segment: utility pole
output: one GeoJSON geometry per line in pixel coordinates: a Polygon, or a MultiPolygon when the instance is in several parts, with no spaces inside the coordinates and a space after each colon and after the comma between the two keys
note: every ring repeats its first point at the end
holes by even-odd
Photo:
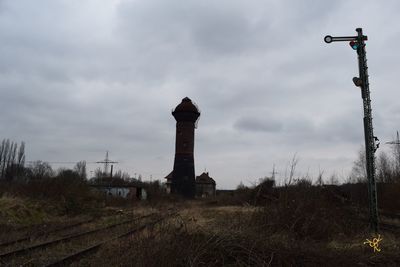
{"type": "Polygon", "coordinates": [[[396,139],[392,141],[388,142],[385,143],[387,144],[394,145],[394,149],[395,163],[395,171],[396,175],[399,175],[400,169],[400,141],[399,132],[397,131],[396,139]]]}
{"type": "Polygon", "coordinates": [[[397,135],[396,140],[390,141],[391,142],[386,142],[386,144],[396,145],[399,146],[400,144],[399,132],[397,130],[397,135]]]}
{"type": "Polygon", "coordinates": [[[104,160],[103,161],[99,161],[95,163],[100,163],[104,164],[104,175],[107,176],[108,174],[108,168],[109,164],[113,163],[117,163],[119,162],[109,160],[108,153],[108,151],[106,151],[106,156],[104,160]]]}
{"type": "Polygon", "coordinates": [[[272,178],[275,182],[275,175],[279,173],[276,172],[275,166],[275,162],[273,165],[273,169],[271,173],[272,175],[271,179],[272,178]]]}
{"type": "Polygon", "coordinates": [[[378,231],[378,220],[377,197],[375,173],[375,152],[379,146],[378,138],[373,135],[372,112],[370,95],[367,63],[365,45],[365,41],[368,40],[367,36],[363,35],[362,28],[356,28],[357,36],[333,37],[329,35],[325,36],[324,41],[328,43],[340,41],[349,41],[352,48],[357,51],[358,57],[359,77],[353,77],[353,82],[356,86],[361,88],[361,95],[363,100],[364,118],[363,120],[364,124],[365,146],[366,152],[366,167],[368,182],[369,203],[370,219],[370,223],[371,229],[377,233],[378,231]]]}
{"type": "Polygon", "coordinates": [[[396,164],[400,164],[400,141],[399,132],[397,131],[396,139],[392,141],[386,142],[386,144],[395,145],[395,150],[394,150],[395,152],[396,162],[397,160],[396,164]]]}

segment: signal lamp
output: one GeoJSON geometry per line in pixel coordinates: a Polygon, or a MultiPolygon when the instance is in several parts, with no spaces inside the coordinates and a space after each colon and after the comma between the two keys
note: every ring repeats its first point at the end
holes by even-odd
{"type": "Polygon", "coordinates": [[[359,45],[358,43],[354,41],[350,41],[349,44],[352,48],[353,50],[357,50],[357,49],[359,45]]]}
{"type": "Polygon", "coordinates": [[[328,35],[326,37],[325,35],[324,41],[327,43],[331,43],[333,40],[332,36],[328,35]]]}
{"type": "Polygon", "coordinates": [[[354,85],[358,87],[361,87],[362,83],[362,80],[360,78],[356,77],[354,77],[353,80],[354,85]]]}

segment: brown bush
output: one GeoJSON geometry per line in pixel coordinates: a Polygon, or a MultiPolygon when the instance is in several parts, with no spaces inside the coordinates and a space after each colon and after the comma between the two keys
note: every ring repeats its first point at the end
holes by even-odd
{"type": "Polygon", "coordinates": [[[276,193],[278,196],[277,200],[268,203],[260,214],[266,224],[271,225],[277,230],[283,228],[297,239],[328,240],[339,235],[351,235],[365,229],[355,213],[351,210],[346,202],[334,195],[328,189],[321,187],[311,187],[291,186],[289,187],[279,188],[276,193]]]}
{"type": "MultiPolygon", "coordinates": [[[[400,198],[398,197],[400,194],[400,183],[377,183],[377,192],[378,206],[380,210],[391,212],[398,212],[400,209],[400,198]]],[[[359,183],[357,184],[346,184],[339,186],[333,187],[335,188],[331,190],[335,190],[337,194],[341,194],[346,198],[354,205],[356,205],[362,208],[367,209],[369,204],[368,199],[368,188],[366,183],[359,183]]]]}
{"type": "Polygon", "coordinates": [[[27,182],[21,182],[19,183],[15,182],[4,185],[6,191],[13,195],[41,200],[45,200],[49,204],[48,208],[61,215],[64,214],[74,214],[88,212],[98,208],[101,201],[100,195],[93,191],[86,182],[86,181],[76,176],[74,172],[65,172],[53,178],[47,178],[31,180],[27,182]]]}
{"type": "MultiPolygon", "coordinates": [[[[215,213],[206,208],[207,219],[214,218],[212,223],[208,222],[206,226],[195,227],[189,222],[194,220],[190,217],[180,217],[149,230],[141,236],[134,236],[124,241],[109,246],[98,254],[97,258],[89,263],[94,266],[210,266],[344,266],[369,265],[396,266],[400,261],[400,257],[396,251],[386,251],[379,254],[371,254],[370,250],[363,250],[359,244],[356,248],[329,249],[329,241],[323,242],[309,238],[297,239],[293,237],[294,231],[274,224],[279,221],[271,221],[267,224],[257,217],[261,214],[256,212],[256,216],[249,216],[249,212],[225,213],[215,213]]],[[[348,242],[352,238],[361,239],[356,235],[352,235],[344,242],[348,242]]],[[[264,210],[259,211],[265,215],[264,210]]]]}

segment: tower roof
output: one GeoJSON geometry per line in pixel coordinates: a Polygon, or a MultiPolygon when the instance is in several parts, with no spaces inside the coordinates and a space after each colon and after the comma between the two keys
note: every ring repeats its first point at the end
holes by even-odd
{"type": "Polygon", "coordinates": [[[199,113],[199,111],[196,105],[192,102],[190,98],[186,97],[184,98],[183,98],[181,103],[175,108],[174,112],[190,112],[199,113]]]}

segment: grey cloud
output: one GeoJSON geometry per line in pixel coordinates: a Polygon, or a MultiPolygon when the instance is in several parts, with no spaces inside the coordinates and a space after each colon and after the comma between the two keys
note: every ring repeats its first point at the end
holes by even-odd
{"type": "Polygon", "coordinates": [[[131,34],[130,38],[142,37],[144,43],[140,47],[152,48],[147,45],[154,46],[161,42],[170,49],[178,49],[182,52],[190,47],[192,53],[196,53],[196,48],[193,50],[193,45],[199,49],[211,53],[215,57],[225,56],[226,52],[230,54],[240,52],[243,48],[256,43],[251,41],[258,37],[252,31],[250,20],[243,11],[244,5],[238,3],[240,2],[223,1],[217,4],[212,1],[187,1],[183,2],[179,1],[171,1],[167,2],[157,1],[149,1],[147,2],[135,2],[122,4],[120,8],[121,18],[121,26],[124,33],[131,34]],[[175,45],[171,47],[172,42],[175,45]]]}
{"type": "Polygon", "coordinates": [[[293,112],[291,117],[283,118],[285,122],[285,129],[290,132],[297,134],[301,133],[305,133],[310,134],[314,129],[315,128],[313,123],[312,120],[297,113],[293,112]]]}
{"type": "Polygon", "coordinates": [[[328,142],[332,143],[336,142],[355,143],[363,143],[363,127],[362,116],[356,116],[360,114],[354,113],[350,113],[348,114],[342,114],[339,116],[325,120],[318,128],[318,132],[319,140],[328,142]]]}
{"type": "Polygon", "coordinates": [[[279,132],[283,128],[282,124],[278,121],[274,121],[267,118],[262,119],[250,117],[245,117],[237,120],[234,124],[234,128],[238,129],[238,130],[254,132],[279,132]]]}
{"type": "Polygon", "coordinates": [[[362,140],[362,105],[359,91],[352,85],[351,78],[357,75],[356,53],[345,44],[325,44],[322,39],[325,34],[350,35],[361,25],[369,36],[368,51],[375,133],[384,139],[391,139],[398,127],[399,111],[395,100],[399,95],[396,79],[399,66],[395,49],[397,30],[386,26],[400,23],[396,11],[400,6],[397,2],[332,1],[328,3],[310,0],[301,2],[285,1],[160,1],[107,1],[101,4],[95,1],[42,1],[40,5],[31,1],[0,1],[0,95],[0,136],[26,141],[28,158],[33,159],[54,159],[58,161],[78,159],[97,160],[103,158],[106,149],[121,162],[119,168],[132,172],[155,173],[161,178],[171,170],[173,164],[175,121],[169,112],[187,95],[196,101],[202,112],[196,135],[195,153],[198,172],[204,166],[213,171],[220,187],[233,188],[245,177],[259,177],[267,175],[274,162],[282,171],[292,154],[298,151],[304,169],[320,164],[333,169],[351,168],[352,159],[337,160],[344,154],[355,155],[362,140]],[[363,12],[353,13],[361,4],[363,12]]]}

